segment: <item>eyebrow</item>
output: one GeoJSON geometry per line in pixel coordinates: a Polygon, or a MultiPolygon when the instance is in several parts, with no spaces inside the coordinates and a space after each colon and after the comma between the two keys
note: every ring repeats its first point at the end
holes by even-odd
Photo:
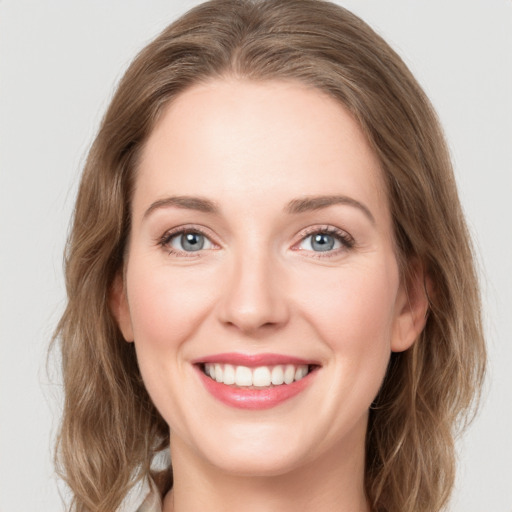
{"type": "Polygon", "coordinates": [[[219,208],[216,203],[205,198],[190,196],[170,196],[153,202],[145,212],[142,218],[147,218],[152,212],[158,209],[170,207],[200,211],[200,212],[216,214],[219,213],[219,208]]]}
{"type": "Polygon", "coordinates": [[[375,225],[375,219],[368,207],[362,203],[350,197],[341,195],[323,195],[319,196],[308,196],[303,198],[295,199],[289,202],[286,208],[287,213],[295,214],[322,209],[338,204],[351,206],[356,208],[363,212],[368,219],[375,225]]]}
{"type": "MultiPolygon", "coordinates": [[[[321,209],[340,204],[354,207],[362,211],[372,224],[375,224],[375,219],[368,207],[356,200],[347,196],[339,195],[322,195],[318,196],[308,196],[301,198],[291,200],[284,209],[288,214],[298,214],[321,209]]],[[[194,196],[171,196],[153,202],[145,212],[142,218],[147,218],[152,212],[158,209],[170,207],[193,210],[213,214],[218,214],[220,209],[216,203],[208,199],[194,196]]]]}

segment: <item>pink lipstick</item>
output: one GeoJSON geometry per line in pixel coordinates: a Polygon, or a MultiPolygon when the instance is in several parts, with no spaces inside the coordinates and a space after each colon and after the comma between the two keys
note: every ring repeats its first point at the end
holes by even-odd
{"type": "Polygon", "coordinates": [[[208,356],[193,362],[200,378],[207,391],[217,399],[227,405],[239,408],[256,410],[274,407],[297,395],[310,385],[319,366],[317,362],[294,357],[277,354],[261,354],[251,355],[235,353],[226,353],[208,356]]]}

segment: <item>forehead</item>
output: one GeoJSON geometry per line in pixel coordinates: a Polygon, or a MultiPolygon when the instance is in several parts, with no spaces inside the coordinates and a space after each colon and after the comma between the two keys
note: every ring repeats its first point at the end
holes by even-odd
{"type": "Polygon", "coordinates": [[[387,208],[380,164],[358,124],[344,106],[321,91],[293,82],[273,81],[263,82],[229,79],[217,80],[194,86],[182,93],[166,108],[150,136],[143,151],[137,176],[133,209],[137,211],[144,206],[141,202],[167,195],[192,194],[220,199],[232,196],[249,198],[255,203],[265,204],[270,194],[275,199],[280,191],[284,202],[291,197],[339,193],[354,196],[357,200],[374,203],[374,207],[387,208]]]}

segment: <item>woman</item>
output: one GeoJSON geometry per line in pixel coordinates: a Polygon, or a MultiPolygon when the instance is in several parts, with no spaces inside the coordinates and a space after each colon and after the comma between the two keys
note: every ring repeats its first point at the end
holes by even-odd
{"type": "Polygon", "coordinates": [[[74,495],[73,510],[109,511],[129,507],[127,494],[136,482],[147,487],[132,510],[244,510],[439,511],[449,498],[454,474],[453,438],[481,383],[485,359],[477,286],[471,251],[444,140],[432,107],[400,58],[363,22],[339,6],[315,0],[279,1],[214,0],[195,8],[163,32],[132,62],[111,103],[84,168],[67,255],[68,306],[56,333],[61,337],[66,399],[58,449],[62,472],[74,495]],[[154,455],[170,448],[172,469],[152,470],[154,455]]]}

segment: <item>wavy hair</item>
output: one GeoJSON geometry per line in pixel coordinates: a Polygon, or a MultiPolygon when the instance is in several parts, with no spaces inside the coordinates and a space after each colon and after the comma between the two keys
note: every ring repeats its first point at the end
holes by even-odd
{"type": "MultiPolygon", "coordinates": [[[[337,5],[320,0],[215,0],[199,5],[167,28],[136,57],[118,86],[85,163],[66,252],[67,307],[54,335],[61,347],[65,402],[56,453],[59,471],[74,495],[70,510],[102,512],[116,510],[131,485],[150,474],[152,457],[170,442],[168,427],[154,406],[141,380],[133,344],[125,343],[109,309],[109,294],[114,278],[121,269],[130,225],[130,204],[138,157],[164,107],[189,86],[203,81],[230,76],[259,81],[279,79],[297,81],[323,91],[350,110],[359,123],[379,159],[387,187],[402,278],[406,283],[414,262],[420,262],[428,276],[430,309],[425,328],[410,350],[392,354],[385,380],[371,408],[366,443],[365,490],[373,512],[434,512],[444,508],[454,481],[454,437],[472,411],[484,376],[485,352],[481,321],[479,292],[470,239],[456,190],[449,154],[435,113],[428,99],[400,57],[364,21],[337,5]]],[[[159,482],[162,495],[173,485],[170,467],[159,482]]]]}

